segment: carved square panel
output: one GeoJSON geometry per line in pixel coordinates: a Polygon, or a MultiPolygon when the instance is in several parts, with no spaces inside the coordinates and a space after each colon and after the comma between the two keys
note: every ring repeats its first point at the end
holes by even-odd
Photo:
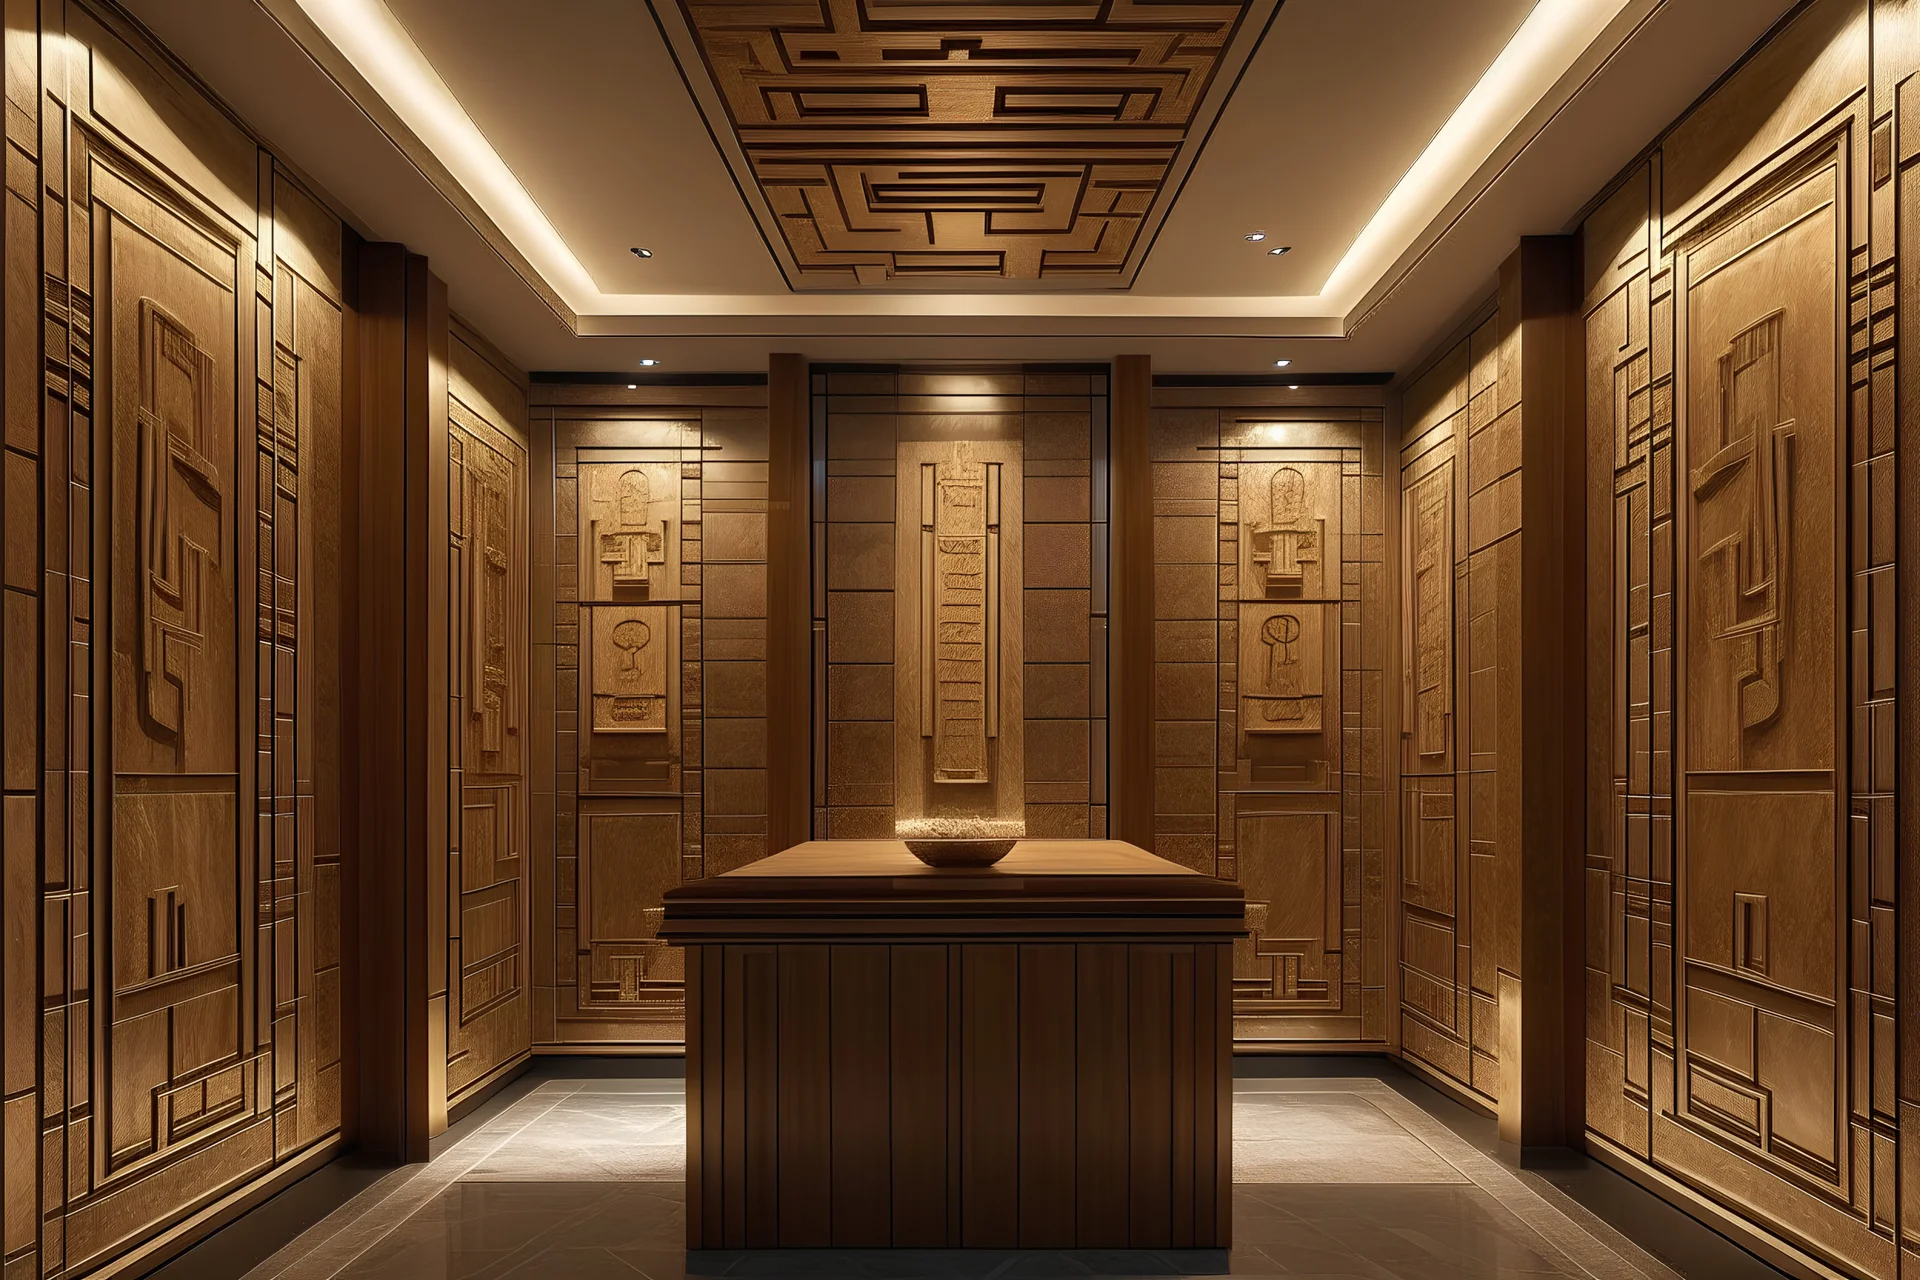
{"type": "Polygon", "coordinates": [[[1128,286],[1277,0],[1124,0],[1051,6],[1039,13],[1024,3],[923,6],[895,0],[800,8],[744,7],[707,0],[653,0],[656,14],[792,288],[944,286],[968,288],[1128,286]]]}
{"type": "Polygon", "coordinates": [[[578,467],[579,571],[581,600],[609,601],[674,599],[679,595],[681,499],[678,462],[584,462],[578,467]]]}
{"type": "Polygon", "coordinates": [[[1341,477],[1339,464],[1328,462],[1242,462],[1238,476],[1241,599],[1271,599],[1338,600],[1341,593],[1341,477]]]}

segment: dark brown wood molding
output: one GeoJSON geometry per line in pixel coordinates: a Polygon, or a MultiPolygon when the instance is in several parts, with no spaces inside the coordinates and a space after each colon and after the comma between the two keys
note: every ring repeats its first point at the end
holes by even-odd
{"type": "Polygon", "coordinates": [[[810,408],[807,361],[799,354],[777,353],[770,357],[768,384],[769,463],[767,717],[768,763],[768,853],[776,853],[810,838],[811,721],[810,492],[810,408]]]}
{"type": "Polygon", "coordinates": [[[1151,850],[1153,846],[1152,693],[1153,681],[1153,507],[1149,428],[1152,384],[1149,356],[1122,355],[1114,361],[1110,439],[1112,515],[1112,576],[1110,644],[1112,751],[1110,765],[1111,837],[1151,850]]]}
{"type": "Polygon", "coordinates": [[[416,1161],[427,1157],[427,1142],[444,1124],[444,1020],[434,1018],[433,992],[445,999],[446,949],[430,941],[446,935],[444,867],[428,850],[445,849],[447,653],[434,623],[445,616],[448,568],[434,531],[446,528],[445,369],[448,319],[445,289],[420,258],[396,244],[362,244],[358,254],[358,387],[359,622],[356,651],[360,941],[358,999],[360,1145],[366,1153],[416,1161]]]}
{"type": "Polygon", "coordinates": [[[1521,419],[1521,757],[1520,882],[1515,902],[1521,984],[1518,1011],[1502,1010],[1502,1020],[1517,1019],[1517,1040],[1503,1035],[1503,1052],[1512,1044],[1519,1060],[1502,1071],[1500,1138],[1523,1147],[1564,1145],[1578,1137],[1584,1117],[1584,877],[1583,741],[1569,726],[1584,724],[1585,700],[1582,655],[1584,627],[1584,344],[1581,318],[1579,241],[1576,236],[1525,237],[1502,271],[1502,303],[1517,302],[1521,419]]]}

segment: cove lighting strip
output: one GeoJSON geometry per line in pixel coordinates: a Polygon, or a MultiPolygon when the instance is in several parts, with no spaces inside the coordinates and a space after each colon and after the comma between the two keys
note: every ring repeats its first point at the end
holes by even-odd
{"type": "Polygon", "coordinates": [[[382,0],[295,0],[308,17],[455,178],[560,298],[579,315],[803,314],[1244,316],[1345,318],[1631,0],[1539,0],[1521,26],[1353,242],[1317,295],[1217,298],[1050,294],[787,294],[764,297],[607,293],[602,290],[382,0]]]}

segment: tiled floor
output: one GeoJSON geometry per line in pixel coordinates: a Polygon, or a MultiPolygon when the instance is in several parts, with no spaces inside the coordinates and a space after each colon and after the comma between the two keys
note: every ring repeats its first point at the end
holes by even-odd
{"type": "Polygon", "coordinates": [[[877,1280],[1019,1280],[1030,1277],[1214,1274],[1401,1280],[1512,1275],[1666,1280],[1672,1272],[1540,1180],[1514,1172],[1475,1148],[1387,1084],[1370,1078],[1293,1078],[1236,1081],[1234,1247],[1231,1252],[808,1251],[688,1254],[683,1250],[683,1095],[677,1079],[546,1080],[428,1163],[393,1172],[249,1273],[252,1280],[681,1280],[685,1277],[873,1277],[877,1280]]]}

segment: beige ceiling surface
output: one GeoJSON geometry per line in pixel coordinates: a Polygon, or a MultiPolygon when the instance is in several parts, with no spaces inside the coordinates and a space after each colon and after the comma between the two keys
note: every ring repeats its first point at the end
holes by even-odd
{"type": "Polygon", "coordinates": [[[1582,35],[1565,64],[1533,77],[1489,142],[1415,203],[1403,197],[1454,131],[1461,102],[1507,72],[1541,21],[1529,0],[1283,0],[1127,288],[964,293],[888,288],[824,295],[789,289],[775,256],[644,0],[383,0],[277,0],[123,0],[206,82],[311,177],[368,236],[403,241],[431,258],[457,308],[526,368],[621,370],[647,355],[680,372],[763,369],[767,351],[797,349],[816,359],[1104,359],[1119,351],[1147,351],[1168,372],[1268,372],[1282,354],[1299,375],[1399,368],[1489,291],[1492,273],[1519,235],[1561,232],[1589,197],[1792,5],[1780,0],[1541,0],[1582,35]],[[377,13],[414,48],[415,71],[470,121],[468,142],[419,125],[402,83],[350,56],[358,31],[325,35],[311,11],[377,13]],[[1316,298],[1341,259],[1345,300],[1316,298]],[[504,202],[476,148],[519,194],[504,202]],[[1394,211],[1407,228],[1398,240],[1376,234],[1394,211]],[[1376,260],[1356,274],[1356,236],[1376,260]]]}

